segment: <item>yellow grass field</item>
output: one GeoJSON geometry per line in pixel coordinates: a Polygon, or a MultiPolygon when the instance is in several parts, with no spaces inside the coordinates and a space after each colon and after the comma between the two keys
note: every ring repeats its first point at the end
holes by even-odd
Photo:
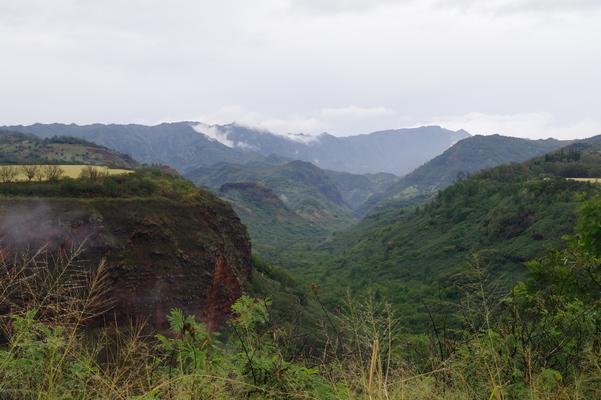
{"type": "Polygon", "coordinates": [[[596,184],[601,183],[601,178],[567,178],[567,179],[576,181],[581,182],[585,182],[594,183],[596,184]]]}
{"type": "MultiPolygon", "coordinates": [[[[65,177],[75,178],[79,178],[83,170],[89,166],[87,165],[57,165],[63,170],[62,176],[65,177]]],[[[103,166],[94,166],[94,168],[99,170],[102,173],[107,173],[111,175],[116,175],[132,173],[132,170],[122,169],[114,169],[103,166]]],[[[21,165],[0,165],[0,168],[16,167],[18,171],[18,174],[14,180],[17,181],[27,181],[27,178],[24,172],[21,168],[21,165]]],[[[43,169],[44,165],[37,165],[43,169]]]]}

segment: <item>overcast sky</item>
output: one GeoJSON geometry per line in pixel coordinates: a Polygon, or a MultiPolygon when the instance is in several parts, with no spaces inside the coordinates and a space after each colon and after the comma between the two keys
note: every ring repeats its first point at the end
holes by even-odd
{"type": "Polygon", "coordinates": [[[209,123],[236,122],[280,132],[330,133],[343,135],[437,123],[452,129],[465,129],[473,133],[499,133],[513,136],[574,138],[601,134],[601,0],[132,0],[0,0],[0,125],[42,122],[103,122],[152,124],[164,121],[199,120],[209,123]]]}

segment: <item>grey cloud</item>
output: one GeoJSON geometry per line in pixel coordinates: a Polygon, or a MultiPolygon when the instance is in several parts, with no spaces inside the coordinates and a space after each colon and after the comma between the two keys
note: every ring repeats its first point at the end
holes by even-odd
{"type": "Polygon", "coordinates": [[[544,128],[550,125],[577,126],[584,137],[597,124],[572,123],[599,119],[598,105],[601,101],[601,40],[601,13],[589,12],[600,7],[600,0],[263,0],[256,2],[237,0],[127,0],[0,0],[0,89],[0,125],[45,122],[92,122],[145,123],[180,120],[199,120],[226,110],[218,121],[227,123],[229,119],[287,132],[329,130],[337,133],[365,131],[411,125],[411,121],[431,121],[443,116],[452,123],[467,122],[488,128],[492,124],[508,126],[504,118],[456,118],[473,113],[496,116],[509,116],[544,112],[555,117],[544,128]],[[547,9],[568,18],[547,18],[547,9]]]}
{"type": "Polygon", "coordinates": [[[433,4],[441,6],[448,6],[457,7],[465,11],[481,11],[508,14],[526,12],[546,13],[553,12],[586,12],[592,10],[601,10],[601,1],[597,0],[492,0],[488,1],[476,0],[438,0],[433,4]]]}

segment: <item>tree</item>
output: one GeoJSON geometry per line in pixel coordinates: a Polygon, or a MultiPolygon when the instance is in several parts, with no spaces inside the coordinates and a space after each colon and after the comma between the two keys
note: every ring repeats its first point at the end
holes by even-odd
{"type": "Polygon", "coordinates": [[[24,165],[20,168],[26,177],[28,181],[29,182],[30,182],[38,176],[40,171],[40,166],[36,165],[24,165]]]}
{"type": "Polygon", "coordinates": [[[40,166],[36,172],[34,179],[39,182],[42,182],[45,178],[46,175],[43,167],[40,166]]]}
{"type": "Polygon", "coordinates": [[[108,175],[108,170],[105,170],[100,167],[89,165],[82,169],[82,170],[80,174],[80,178],[95,181],[99,179],[108,175]]]}
{"type": "Polygon", "coordinates": [[[47,165],[43,167],[43,169],[45,178],[49,181],[56,181],[61,178],[64,173],[64,171],[60,166],[56,165],[47,165]]]}
{"type": "Polygon", "coordinates": [[[18,175],[18,168],[12,165],[7,165],[5,166],[1,166],[0,169],[0,181],[4,183],[8,183],[14,181],[18,175]]]}

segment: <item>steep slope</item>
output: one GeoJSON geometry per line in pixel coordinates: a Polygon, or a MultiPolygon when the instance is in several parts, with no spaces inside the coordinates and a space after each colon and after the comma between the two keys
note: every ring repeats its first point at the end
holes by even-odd
{"type": "Polygon", "coordinates": [[[484,169],[512,162],[521,162],[567,145],[570,141],[561,141],[553,139],[539,140],[531,140],[497,135],[483,136],[477,135],[460,141],[438,156],[429,161],[390,186],[387,190],[373,196],[359,209],[358,213],[364,215],[376,206],[393,201],[407,201],[417,197],[428,196],[447,187],[457,180],[484,169]]]}
{"type": "Polygon", "coordinates": [[[601,177],[601,145],[592,142],[573,145],[567,148],[521,164],[510,164],[483,171],[457,183],[444,190],[430,203],[415,209],[384,207],[321,248],[321,252],[314,255],[314,268],[308,271],[304,279],[320,281],[334,302],[349,285],[355,292],[371,290],[397,305],[407,326],[416,331],[425,331],[431,322],[432,315],[445,319],[453,317],[448,305],[453,303],[457,294],[454,284],[461,274],[468,273],[470,259],[483,268],[500,289],[508,288],[524,274],[523,262],[541,255],[544,249],[562,247],[562,235],[573,232],[577,208],[582,200],[600,194],[599,185],[567,179],[601,177]]]}
{"type": "Polygon", "coordinates": [[[174,175],[155,169],[144,169],[130,175],[107,177],[94,181],[65,179],[61,182],[47,182],[0,184],[0,242],[3,256],[28,249],[34,250],[45,245],[51,252],[61,253],[83,242],[85,249],[84,258],[92,268],[106,257],[111,284],[110,298],[114,300],[114,306],[104,317],[109,321],[116,320],[126,324],[131,319],[146,320],[158,329],[167,328],[166,316],[174,306],[197,316],[211,327],[221,325],[230,311],[230,306],[241,294],[251,276],[251,251],[249,238],[239,219],[228,204],[209,193],[174,175]]]}
{"type": "Polygon", "coordinates": [[[245,182],[241,183],[226,183],[220,187],[219,196],[231,203],[234,209],[248,229],[253,242],[253,251],[271,264],[282,265],[291,265],[304,254],[310,251],[327,237],[329,233],[328,229],[310,220],[304,218],[288,208],[272,190],[263,184],[252,182],[245,182]]]}
{"type": "Polygon", "coordinates": [[[399,175],[404,175],[442,152],[458,141],[470,135],[464,131],[451,131],[436,127],[426,127],[385,131],[349,137],[337,137],[325,134],[319,136],[295,135],[282,136],[265,131],[243,127],[235,124],[210,126],[196,122],[161,123],[157,126],[101,124],[79,126],[74,124],[38,124],[27,126],[12,126],[6,128],[25,133],[32,133],[41,137],[62,136],[66,135],[85,139],[131,155],[140,162],[167,164],[183,172],[202,166],[206,166],[221,162],[243,163],[274,155],[293,160],[302,160],[314,163],[324,169],[355,173],[373,173],[386,172],[399,175]]]}
{"type": "Polygon", "coordinates": [[[325,170],[325,173],[329,176],[340,192],[345,202],[351,209],[356,210],[361,207],[369,199],[386,191],[400,179],[395,175],[387,173],[367,174],[361,175],[335,171],[325,170]]]}
{"type": "Polygon", "coordinates": [[[131,168],[138,163],[129,156],[87,141],[71,137],[56,137],[41,139],[35,136],[16,132],[0,130],[0,163],[9,164],[20,164],[25,163],[34,164],[55,163],[59,162],[65,164],[88,164],[103,165],[118,168],[131,168]]]}
{"type": "Polygon", "coordinates": [[[273,165],[264,163],[230,164],[220,164],[210,167],[202,167],[189,172],[186,177],[199,185],[215,189],[220,188],[224,183],[261,182],[275,193],[288,208],[301,217],[329,229],[336,229],[347,226],[353,222],[354,218],[351,210],[345,202],[340,192],[330,177],[324,171],[310,163],[299,161],[293,161],[285,164],[273,165]]]}
{"type": "Polygon", "coordinates": [[[200,133],[193,128],[196,123],[186,122],[166,123],[154,126],[135,125],[99,124],[86,125],[66,124],[36,124],[28,126],[14,126],[7,128],[13,131],[32,134],[44,138],[56,136],[71,136],[87,140],[130,155],[140,162],[150,164],[156,163],[168,165],[181,171],[198,166],[209,165],[219,162],[244,162],[263,158],[252,151],[231,148],[207,136],[200,133]]]}
{"type": "Polygon", "coordinates": [[[390,174],[359,175],[323,170],[307,162],[294,161],[285,164],[257,162],[248,163],[243,165],[233,164],[219,164],[194,170],[186,176],[198,184],[211,188],[221,197],[229,201],[248,228],[254,244],[255,252],[268,262],[289,267],[302,265],[303,254],[311,251],[336,231],[346,227],[356,220],[351,209],[373,194],[383,190],[399,178],[390,174]]]}
{"type": "MultiPolygon", "coordinates": [[[[202,185],[213,188],[217,188],[225,183],[242,182],[274,181],[274,177],[286,173],[288,177],[294,175],[291,170],[297,169],[298,176],[302,176],[304,170],[311,176],[322,176],[319,180],[327,182],[326,187],[335,186],[340,195],[333,199],[335,203],[340,204],[340,197],[347,206],[354,210],[359,207],[368,199],[373,196],[384,192],[400,179],[395,175],[386,173],[370,174],[361,175],[329,170],[323,170],[311,164],[303,162],[292,162],[288,160],[274,157],[270,157],[260,162],[253,162],[242,165],[236,164],[221,163],[208,167],[203,167],[189,172],[185,175],[202,185]]],[[[296,177],[288,182],[293,185],[299,181],[296,177]]],[[[300,183],[304,185],[308,181],[301,178],[300,183]]]]}

